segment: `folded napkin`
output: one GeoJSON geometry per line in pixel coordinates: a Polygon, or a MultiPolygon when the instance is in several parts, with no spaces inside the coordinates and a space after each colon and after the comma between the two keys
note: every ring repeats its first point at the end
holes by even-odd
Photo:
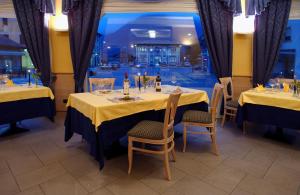
{"type": "Polygon", "coordinates": [[[290,89],[289,84],[285,83],[283,83],[283,91],[285,92],[289,92],[290,89]]]}
{"type": "Polygon", "coordinates": [[[7,87],[11,87],[15,85],[13,81],[9,79],[8,78],[6,85],[7,87]]]}
{"type": "Polygon", "coordinates": [[[263,85],[258,84],[256,88],[254,89],[259,92],[265,91],[265,89],[263,85]]]}

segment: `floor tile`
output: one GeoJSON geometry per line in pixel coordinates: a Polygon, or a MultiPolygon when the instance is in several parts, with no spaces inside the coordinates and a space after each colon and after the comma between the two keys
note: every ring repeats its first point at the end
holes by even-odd
{"type": "Polygon", "coordinates": [[[155,171],[151,174],[146,176],[142,179],[140,181],[153,189],[157,192],[159,193],[163,193],[165,191],[169,188],[173,186],[176,182],[186,176],[186,173],[175,168],[174,164],[173,166],[170,166],[171,174],[171,181],[166,180],[164,173],[164,169],[162,168],[159,169],[155,171]]]}
{"type": "Polygon", "coordinates": [[[9,172],[9,168],[5,160],[0,160],[0,174],[4,173],[9,172]]]}
{"type": "Polygon", "coordinates": [[[256,164],[253,162],[238,158],[229,157],[228,159],[224,160],[223,165],[244,171],[249,174],[257,177],[261,177],[262,179],[266,173],[269,167],[264,166],[259,164],[256,164]]]}
{"type": "Polygon", "coordinates": [[[30,188],[15,195],[44,195],[44,194],[39,186],[35,186],[35,187],[30,188]]]}
{"type": "MultiPolygon", "coordinates": [[[[154,171],[163,167],[164,166],[162,158],[162,156],[156,155],[147,155],[139,153],[134,153],[133,159],[133,163],[132,168],[131,177],[135,177],[137,179],[141,179],[149,175],[154,172],[154,171]]],[[[125,173],[127,173],[128,169],[128,159],[127,155],[123,155],[122,157],[116,159],[111,162],[116,167],[120,169],[125,173]]],[[[170,164],[174,163],[171,160],[170,164]]]]}
{"type": "Polygon", "coordinates": [[[32,150],[33,150],[38,157],[44,164],[48,164],[56,162],[58,162],[79,153],[72,149],[67,150],[63,148],[59,148],[55,143],[48,141],[45,142],[41,142],[34,144],[31,145],[32,150]]]}
{"type": "Polygon", "coordinates": [[[128,176],[128,177],[120,179],[113,183],[106,186],[107,189],[112,192],[116,195],[131,195],[135,194],[150,195],[158,195],[158,193],[153,190],[152,189],[136,179],[130,176],[128,176]]]}
{"type": "Polygon", "coordinates": [[[0,174],[0,194],[3,195],[13,195],[19,192],[20,190],[17,184],[16,183],[14,178],[10,172],[8,172],[0,174]]]}
{"type": "Polygon", "coordinates": [[[52,178],[56,177],[65,173],[65,169],[59,164],[55,163],[54,164],[48,165],[44,167],[27,173],[21,174],[16,176],[16,179],[22,191],[23,190],[24,190],[34,186],[42,183],[52,178]]]}
{"type": "Polygon", "coordinates": [[[167,195],[209,195],[207,194],[216,195],[224,195],[226,194],[224,191],[217,189],[214,187],[201,181],[194,177],[190,176],[187,176],[176,182],[176,184],[171,187],[164,193],[162,194],[167,195]]]}
{"type": "Polygon", "coordinates": [[[254,195],[254,193],[245,191],[246,190],[242,190],[238,188],[237,188],[229,195],[254,195]]]}
{"type": "Polygon", "coordinates": [[[99,189],[94,192],[89,194],[90,195],[114,195],[114,194],[105,188],[100,188],[102,189],[99,189]]]}
{"type": "Polygon", "coordinates": [[[227,158],[228,158],[228,156],[224,154],[222,154],[218,155],[218,156],[212,153],[208,153],[206,152],[204,153],[200,153],[198,157],[196,158],[195,159],[195,160],[200,162],[209,167],[214,168],[218,166],[227,158]]]}
{"type": "Polygon", "coordinates": [[[197,177],[201,179],[208,175],[208,174],[214,169],[205,165],[200,162],[194,160],[181,158],[178,158],[174,166],[180,170],[186,173],[197,177]]]}
{"type": "Polygon", "coordinates": [[[43,191],[46,195],[85,195],[89,193],[69,174],[65,174],[51,179],[46,182],[41,184],[41,187],[43,191]]]}
{"type": "Polygon", "coordinates": [[[233,191],[234,189],[239,183],[246,175],[246,173],[238,169],[237,169],[222,165],[221,165],[214,170],[206,177],[202,180],[212,185],[229,193],[233,191]]]}
{"type": "Polygon", "coordinates": [[[61,163],[66,170],[73,176],[76,178],[78,178],[93,172],[99,170],[99,165],[97,161],[87,153],[82,153],[77,155],[64,159],[66,160],[61,161],[61,163]]]}
{"type": "Polygon", "coordinates": [[[128,174],[124,172],[117,167],[107,163],[108,165],[104,167],[100,172],[100,170],[96,170],[89,173],[83,176],[78,178],[78,180],[82,186],[83,185],[89,192],[92,192],[109,184],[115,181],[120,178],[128,176],[126,175],[128,174]]]}
{"type": "Polygon", "coordinates": [[[294,192],[298,192],[299,189],[300,191],[300,171],[291,168],[283,165],[279,163],[276,163],[272,165],[272,166],[268,171],[264,178],[266,180],[277,185],[290,190],[294,192]]]}
{"type": "Polygon", "coordinates": [[[249,175],[247,177],[242,180],[238,186],[238,188],[247,192],[253,193],[256,195],[291,195],[295,194],[296,195],[296,192],[293,192],[289,190],[284,189],[282,186],[271,183],[261,178],[257,178],[249,175]]]}
{"type": "Polygon", "coordinates": [[[32,154],[28,155],[22,156],[20,156],[12,158],[8,160],[7,161],[10,168],[12,172],[15,176],[20,174],[32,171],[40,168],[44,166],[42,162],[38,159],[36,155],[32,154]]]}

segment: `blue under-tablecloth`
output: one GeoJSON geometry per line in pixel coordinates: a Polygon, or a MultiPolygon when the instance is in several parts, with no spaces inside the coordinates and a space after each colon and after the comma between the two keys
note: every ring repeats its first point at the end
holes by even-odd
{"type": "MultiPolygon", "coordinates": [[[[65,141],[68,141],[73,135],[73,133],[77,133],[83,136],[84,139],[89,143],[90,147],[90,153],[99,163],[100,169],[104,168],[104,159],[107,155],[106,153],[113,144],[115,142],[127,135],[127,132],[135,125],[139,122],[143,120],[149,120],[164,121],[164,110],[156,111],[152,110],[131,115],[104,122],[98,127],[99,129],[96,133],[95,128],[96,127],[92,124],[91,120],[75,109],[71,107],[68,107],[67,113],[65,121],[65,141]]],[[[199,110],[206,111],[208,110],[208,106],[206,102],[199,102],[201,103],[192,104],[178,107],[175,120],[176,124],[180,123],[184,112],[187,110],[199,110]]]]}
{"type": "Polygon", "coordinates": [[[293,110],[282,108],[262,105],[252,104],[247,103],[242,106],[239,106],[236,118],[236,121],[239,126],[242,126],[244,121],[246,121],[260,124],[271,125],[275,126],[279,128],[287,128],[300,130],[300,111],[293,110]]]}
{"type": "Polygon", "coordinates": [[[41,98],[36,98],[20,100],[16,101],[4,102],[0,103],[0,125],[3,124],[15,123],[22,120],[29,119],[37,117],[47,117],[52,120],[53,120],[56,112],[55,109],[55,105],[54,100],[48,97],[45,97],[41,98]]]}

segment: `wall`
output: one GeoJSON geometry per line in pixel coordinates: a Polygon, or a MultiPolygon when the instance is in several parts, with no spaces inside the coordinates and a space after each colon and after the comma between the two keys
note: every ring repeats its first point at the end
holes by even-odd
{"type": "Polygon", "coordinates": [[[61,12],[61,4],[62,0],[56,0],[56,15],[50,17],[50,39],[51,51],[52,71],[57,77],[54,87],[54,91],[56,99],[56,107],[57,111],[65,111],[66,109],[65,103],[70,93],[74,93],[74,88],[73,71],[70,51],[69,42],[69,32],[59,32],[54,29],[56,20],[60,20],[61,12]]]}

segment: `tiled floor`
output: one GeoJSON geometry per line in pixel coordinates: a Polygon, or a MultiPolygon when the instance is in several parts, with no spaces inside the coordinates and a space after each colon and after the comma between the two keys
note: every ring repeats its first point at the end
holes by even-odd
{"type": "MultiPolygon", "coordinates": [[[[248,125],[248,134],[244,136],[238,128],[232,123],[228,122],[225,128],[218,128],[218,143],[221,153],[218,157],[211,153],[209,137],[201,136],[189,136],[186,154],[181,152],[182,138],[176,139],[177,163],[171,162],[172,181],[164,181],[163,170],[163,164],[161,158],[154,156],[135,154],[134,159],[132,175],[127,176],[127,154],[106,162],[105,168],[100,172],[96,161],[89,155],[86,143],[82,142],[80,136],[74,136],[68,143],[64,143],[64,113],[59,113],[54,124],[43,118],[24,121],[21,125],[32,128],[32,131],[19,135],[0,139],[0,195],[24,194],[29,195],[83,195],[87,194],[96,195],[140,194],[144,195],[153,194],[178,195],[202,194],[207,195],[230,194],[234,195],[265,194],[300,195],[300,131],[286,130],[285,135],[290,138],[290,144],[284,144],[264,138],[264,134],[268,129],[262,126],[248,125]]],[[[176,129],[181,132],[181,126],[177,125],[176,129]]]]}

